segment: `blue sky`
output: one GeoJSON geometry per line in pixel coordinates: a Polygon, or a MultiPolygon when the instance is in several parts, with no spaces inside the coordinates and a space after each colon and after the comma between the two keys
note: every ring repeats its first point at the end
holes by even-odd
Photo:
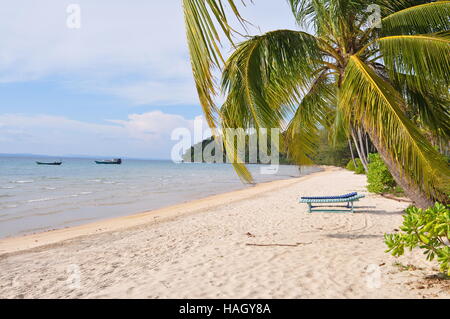
{"type": "MultiPolygon", "coordinates": [[[[29,0],[2,1],[0,10],[0,153],[33,153],[60,156],[69,154],[135,157],[140,158],[169,158],[171,148],[177,142],[170,140],[171,131],[178,127],[192,128],[194,118],[202,114],[193,83],[185,37],[181,1],[135,0],[131,2],[122,0],[41,0],[31,5],[29,0]],[[78,4],[81,9],[81,29],[69,29],[66,24],[68,16],[66,9],[72,3],[78,4]]],[[[280,28],[297,28],[285,0],[254,0],[254,4],[242,8],[242,14],[258,28],[249,29],[254,34],[280,28]]]]}

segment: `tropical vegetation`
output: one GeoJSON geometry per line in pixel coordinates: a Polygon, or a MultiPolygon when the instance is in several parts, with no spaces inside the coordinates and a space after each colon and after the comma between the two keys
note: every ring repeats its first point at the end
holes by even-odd
{"type": "MultiPolygon", "coordinates": [[[[278,30],[255,36],[246,36],[243,42],[235,44],[233,40],[238,26],[230,25],[229,21],[237,21],[247,30],[249,24],[240,14],[235,0],[183,0],[187,36],[195,82],[206,119],[215,134],[221,134],[219,128],[280,128],[284,131],[283,147],[291,158],[298,164],[313,164],[321,129],[326,128],[330,141],[349,141],[354,144],[364,169],[368,170],[369,143],[374,146],[387,166],[395,181],[418,206],[424,208],[431,206],[436,201],[449,202],[450,169],[442,154],[448,151],[450,131],[449,91],[450,71],[450,1],[400,0],[288,0],[294,18],[302,30],[278,30]],[[221,51],[221,41],[225,39],[234,44],[233,53],[226,61],[221,51]],[[221,107],[216,104],[216,97],[223,93],[227,98],[221,107]],[[217,69],[222,73],[220,84],[213,79],[217,69]]],[[[252,177],[244,165],[235,161],[236,172],[245,180],[251,183],[252,177]]],[[[225,146],[229,151],[235,149],[235,143],[227,142],[225,146]]],[[[230,151],[228,156],[236,157],[236,153],[230,151]]]]}
{"type": "Polygon", "coordinates": [[[354,154],[356,153],[355,147],[348,142],[350,141],[340,140],[336,141],[336,143],[330,143],[328,136],[328,131],[323,128],[319,134],[319,138],[316,144],[317,150],[312,156],[311,159],[315,164],[320,165],[326,165],[342,167],[346,167],[347,163],[351,161],[355,160],[354,154]]]}
{"type": "Polygon", "coordinates": [[[394,179],[390,173],[387,167],[379,154],[369,154],[369,160],[367,178],[368,183],[367,188],[369,192],[381,194],[384,193],[397,193],[401,192],[394,179]]]}
{"type": "Polygon", "coordinates": [[[365,174],[365,169],[363,165],[363,163],[360,158],[353,158],[355,159],[351,159],[346,166],[346,170],[347,169],[356,173],[357,174],[365,174]]]}
{"type": "Polygon", "coordinates": [[[412,206],[407,209],[403,218],[403,224],[400,228],[402,232],[398,233],[385,235],[385,242],[388,247],[388,252],[397,257],[403,255],[406,249],[412,250],[417,247],[423,250],[427,260],[432,261],[436,259],[440,266],[440,271],[450,276],[450,207],[438,203],[431,207],[425,210],[412,206]]]}

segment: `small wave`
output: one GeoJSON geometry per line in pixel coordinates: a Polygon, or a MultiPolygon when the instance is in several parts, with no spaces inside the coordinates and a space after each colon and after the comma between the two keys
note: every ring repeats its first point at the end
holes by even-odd
{"type": "Polygon", "coordinates": [[[32,183],[35,181],[33,180],[21,180],[17,181],[13,181],[13,183],[23,184],[28,183],[32,183]]]}
{"type": "Polygon", "coordinates": [[[103,182],[103,184],[116,184],[116,182],[114,181],[107,181],[103,182]]]}
{"type": "Polygon", "coordinates": [[[55,190],[58,188],[52,187],[44,187],[44,189],[49,190],[55,190]]]}
{"type": "Polygon", "coordinates": [[[35,199],[26,201],[29,203],[38,202],[48,201],[58,199],[56,198],[41,198],[39,199],[35,199]]]}
{"type": "Polygon", "coordinates": [[[0,189],[13,189],[16,187],[12,186],[4,186],[0,187],[0,189]]]}
{"type": "Polygon", "coordinates": [[[88,180],[88,182],[102,182],[102,180],[100,179],[95,179],[91,180],[88,180]]]}
{"type": "MultiPolygon", "coordinates": [[[[16,205],[2,205],[4,206],[0,206],[1,209],[14,208],[19,207],[16,205]]],[[[4,216],[5,215],[0,215],[0,216],[4,216]]]]}
{"type": "Polygon", "coordinates": [[[6,218],[4,218],[0,219],[0,222],[9,222],[11,221],[23,219],[28,217],[29,216],[25,216],[19,215],[20,216],[15,216],[9,217],[9,218],[6,216],[4,216],[8,218],[6,218]]]}
{"type": "Polygon", "coordinates": [[[88,195],[94,193],[92,192],[81,192],[80,195],[88,195]]]}
{"type": "Polygon", "coordinates": [[[79,195],[77,194],[73,194],[64,196],[56,197],[48,197],[36,199],[28,200],[27,203],[43,202],[46,201],[58,200],[68,198],[79,197],[79,195]]]}
{"type": "Polygon", "coordinates": [[[54,211],[51,211],[39,213],[37,213],[31,216],[45,216],[57,214],[63,212],[63,210],[58,210],[54,211]]]}

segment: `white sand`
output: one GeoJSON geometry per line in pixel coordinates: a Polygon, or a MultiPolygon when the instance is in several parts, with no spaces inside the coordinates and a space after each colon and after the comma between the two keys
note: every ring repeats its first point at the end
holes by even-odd
{"type": "Polygon", "coordinates": [[[437,273],[436,264],[425,262],[421,251],[415,251],[397,260],[384,252],[383,233],[394,231],[402,221],[401,212],[408,204],[370,194],[357,204],[359,212],[354,214],[322,213],[308,214],[306,205],[297,203],[299,195],[316,195],[357,191],[365,194],[366,178],[341,169],[329,169],[323,172],[297,179],[267,183],[248,189],[212,197],[152,212],[57,231],[0,241],[0,298],[278,298],[450,298],[448,283],[424,279],[437,273]],[[397,261],[405,264],[412,264],[420,269],[403,271],[393,264],[397,261]],[[77,287],[76,271],[79,270],[79,287],[77,287]],[[280,246],[251,246],[246,244],[275,245],[280,246]]]}

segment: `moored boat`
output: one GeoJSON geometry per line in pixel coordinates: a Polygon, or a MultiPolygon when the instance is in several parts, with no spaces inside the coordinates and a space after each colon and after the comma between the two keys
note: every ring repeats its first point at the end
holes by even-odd
{"type": "Polygon", "coordinates": [[[115,164],[119,165],[122,164],[122,160],[120,159],[114,159],[110,160],[105,160],[99,161],[95,161],[96,164],[115,164]]]}
{"type": "Polygon", "coordinates": [[[58,166],[62,164],[62,162],[61,161],[57,162],[58,161],[52,162],[44,162],[36,161],[36,164],[39,165],[51,165],[58,166]]]}

